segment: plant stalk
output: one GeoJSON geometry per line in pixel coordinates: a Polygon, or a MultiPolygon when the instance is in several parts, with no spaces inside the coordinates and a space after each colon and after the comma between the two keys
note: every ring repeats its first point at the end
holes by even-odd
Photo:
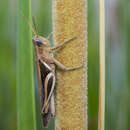
{"type": "Polygon", "coordinates": [[[79,1],[71,0],[53,0],[53,25],[54,43],[56,44],[60,44],[64,41],[73,37],[74,36],[76,36],[76,39],[70,42],[65,44],[63,48],[59,49],[55,55],[56,59],[67,67],[74,67],[83,65],[84,66],[79,69],[71,71],[62,71],[59,69],[57,69],[57,75],[56,96],[56,119],[55,124],[56,130],[86,130],[87,128],[87,96],[86,98],[87,92],[87,20],[86,15],[87,11],[87,4],[86,0],[77,0],[79,1]]]}
{"type": "Polygon", "coordinates": [[[105,119],[104,121],[105,117],[105,13],[104,0],[99,0],[99,54],[100,62],[99,60],[100,66],[100,77],[99,92],[99,106],[98,121],[98,130],[104,130],[105,124],[105,119]]]}

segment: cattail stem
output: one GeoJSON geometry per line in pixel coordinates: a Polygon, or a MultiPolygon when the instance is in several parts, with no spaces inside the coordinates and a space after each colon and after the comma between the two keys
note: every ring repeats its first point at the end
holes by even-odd
{"type": "Polygon", "coordinates": [[[56,56],[55,54],[56,59],[66,66],[67,67],[74,67],[78,66],[83,65],[83,67],[79,69],[71,71],[63,71],[57,70],[57,75],[56,96],[56,130],[86,130],[87,128],[87,108],[86,110],[87,104],[86,100],[87,84],[87,34],[87,30],[86,7],[86,0],[77,0],[79,1],[71,0],[53,0],[53,26],[54,40],[54,44],[59,44],[66,40],[76,36],[76,39],[65,44],[63,48],[57,51],[56,56]]]}

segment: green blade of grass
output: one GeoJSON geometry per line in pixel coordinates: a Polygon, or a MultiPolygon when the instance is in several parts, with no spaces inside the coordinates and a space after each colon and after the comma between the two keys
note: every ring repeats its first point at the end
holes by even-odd
{"type": "Polygon", "coordinates": [[[18,125],[18,130],[36,130],[35,111],[35,104],[34,91],[33,72],[33,56],[32,47],[31,36],[31,32],[29,27],[25,19],[22,15],[22,13],[24,14],[31,24],[31,14],[30,16],[31,10],[31,4],[30,0],[19,0],[18,7],[18,24],[17,51],[17,111],[18,117],[17,115],[18,125]]]}

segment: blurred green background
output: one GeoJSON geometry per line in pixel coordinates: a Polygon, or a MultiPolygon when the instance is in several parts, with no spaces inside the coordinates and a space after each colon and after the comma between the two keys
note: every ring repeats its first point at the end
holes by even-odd
{"type": "MultiPolygon", "coordinates": [[[[130,96],[129,92],[130,86],[130,57],[129,53],[130,43],[129,44],[130,38],[130,19],[129,15],[130,7],[130,2],[127,0],[124,1],[120,0],[106,0],[105,8],[106,10],[106,109],[105,126],[105,130],[130,130],[130,126],[129,122],[130,118],[130,107],[129,102],[130,96]]],[[[17,0],[7,0],[1,2],[0,7],[0,70],[0,130],[17,130],[16,105],[16,49],[17,29],[17,0]]],[[[89,130],[97,130],[98,104],[98,95],[99,79],[99,75],[98,38],[98,1],[88,1],[88,108],[89,130]]],[[[52,30],[51,5],[51,0],[32,0],[32,16],[35,16],[38,27],[39,34],[46,37],[52,30]]],[[[43,129],[41,124],[39,104],[39,90],[35,82],[36,102],[37,126],[37,130],[41,130],[43,129]]],[[[49,126],[48,130],[53,130],[54,126],[54,122],[53,120],[49,126]]]]}

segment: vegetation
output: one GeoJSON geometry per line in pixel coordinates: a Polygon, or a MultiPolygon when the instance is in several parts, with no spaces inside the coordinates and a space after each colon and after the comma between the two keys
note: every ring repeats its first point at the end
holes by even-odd
{"type": "MultiPolygon", "coordinates": [[[[116,1],[112,0],[106,0],[105,8],[106,12],[106,50],[106,88],[105,125],[105,130],[129,130],[130,128],[129,120],[130,116],[130,109],[129,100],[130,96],[129,92],[130,86],[130,72],[129,43],[130,39],[129,34],[130,34],[129,9],[129,0],[124,1],[120,0],[116,1]]],[[[16,20],[16,14],[18,14],[16,2],[15,0],[10,1],[8,0],[2,2],[0,5],[0,56],[0,130],[17,130],[16,105],[16,57],[18,57],[16,54],[16,47],[18,44],[18,37],[17,39],[18,34],[16,20]]],[[[98,126],[98,99],[99,77],[99,55],[98,22],[98,6],[97,1],[88,1],[88,130],[97,130],[98,126]]],[[[39,34],[46,37],[52,30],[51,7],[51,0],[32,0],[32,16],[35,16],[39,34]]],[[[37,86],[35,90],[36,100],[36,112],[37,130],[43,130],[41,122],[39,96],[39,91],[37,86]]],[[[25,18],[21,18],[25,28],[26,28],[26,31],[29,31],[29,37],[31,38],[30,30],[24,19],[25,18]]],[[[54,125],[54,121],[48,126],[48,130],[53,130],[55,126],[54,125]]],[[[30,16],[29,11],[23,13],[28,17],[29,21],[31,20],[30,16]]],[[[25,44],[31,46],[28,48],[32,48],[31,39],[30,39],[29,44],[26,40],[25,44]]],[[[27,52],[31,49],[26,48],[25,52],[27,52]]],[[[33,91],[28,89],[27,93],[33,91]]],[[[66,64],[67,66],[71,66],[71,64],[66,64]]],[[[26,10],[30,10],[30,8],[26,8],[26,10]]],[[[70,46],[69,44],[65,47],[70,46]]],[[[21,81],[22,83],[23,76],[21,81]]],[[[30,63],[34,60],[30,61],[30,63]]],[[[25,120],[25,114],[24,117],[25,120]]]]}
{"type": "Polygon", "coordinates": [[[27,0],[19,0],[18,7],[18,29],[17,52],[17,114],[18,126],[18,130],[36,130],[36,126],[35,107],[35,103],[34,83],[33,74],[34,76],[33,69],[33,51],[31,39],[32,39],[31,31],[26,21],[28,18],[29,23],[31,23],[31,5],[30,0],[26,1],[27,0]],[[25,16],[25,17],[23,16],[24,14],[25,16]],[[26,16],[26,19],[25,18],[26,16]]]}
{"type": "Polygon", "coordinates": [[[54,39],[54,43],[60,44],[61,43],[65,40],[70,38],[74,36],[76,36],[76,38],[72,41],[71,42],[64,45],[63,49],[59,50],[58,51],[55,56],[61,63],[68,67],[74,67],[83,65],[83,67],[79,69],[72,71],[66,71],[68,72],[57,70],[57,76],[56,97],[56,119],[55,123],[56,127],[56,130],[63,130],[61,129],[70,130],[74,129],[79,130],[86,130],[88,126],[87,121],[87,108],[86,110],[87,104],[86,98],[87,92],[87,64],[87,21],[86,0],[79,0],[75,2],[75,0],[66,0],[60,1],[62,0],[58,0],[53,2],[53,27],[54,39]]]}

